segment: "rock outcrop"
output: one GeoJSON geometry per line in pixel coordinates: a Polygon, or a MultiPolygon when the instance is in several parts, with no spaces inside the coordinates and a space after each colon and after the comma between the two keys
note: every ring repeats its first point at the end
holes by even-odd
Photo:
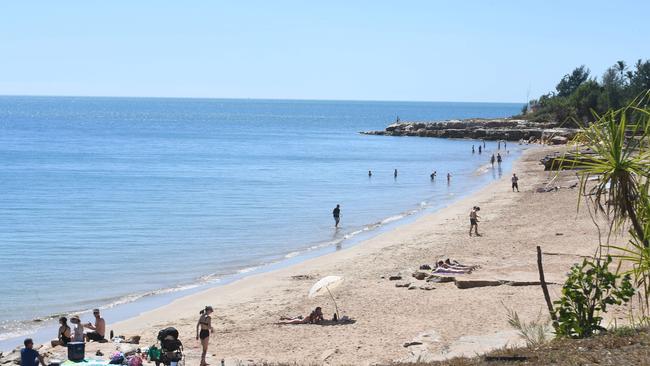
{"type": "Polygon", "coordinates": [[[576,135],[578,129],[560,128],[558,123],[537,123],[521,120],[504,118],[506,119],[474,119],[433,122],[403,122],[391,124],[382,131],[368,131],[360,133],[369,135],[408,136],[451,138],[462,138],[492,140],[519,141],[547,141],[556,144],[566,143],[576,135]]]}

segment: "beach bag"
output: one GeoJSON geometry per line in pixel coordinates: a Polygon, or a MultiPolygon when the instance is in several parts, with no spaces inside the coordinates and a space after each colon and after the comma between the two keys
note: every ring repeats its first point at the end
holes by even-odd
{"type": "Polygon", "coordinates": [[[141,358],[140,357],[136,355],[137,356],[133,356],[128,359],[128,366],[142,366],[143,362],[141,358]]]}
{"type": "Polygon", "coordinates": [[[122,364],[124,361],[124,355],[120,352],[115,352],[111,357],[109,364],[122,364]]]}
{"type": "Polygon", "coordinates": [[[161,353],[160,349],[159,349],[154,345],[149,348],[148,353],[149,359],[152,361],[156,361],[160,359],[161,353]]]}

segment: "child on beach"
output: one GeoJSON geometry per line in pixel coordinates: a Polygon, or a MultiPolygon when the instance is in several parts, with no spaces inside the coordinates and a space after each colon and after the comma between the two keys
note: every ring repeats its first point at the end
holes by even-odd
{"type": "Polygon", "coordinates": [[[477,214],[480,209],[480,207],[476,206],[474,206],[470,212],[469,216],[470,218],[470,226],[469,235],[471,238],[472,234],[472,229],[474,228],[475,235],[477,236],[481,236],[478,232],[478,223],[479,215],[477,214]]]}

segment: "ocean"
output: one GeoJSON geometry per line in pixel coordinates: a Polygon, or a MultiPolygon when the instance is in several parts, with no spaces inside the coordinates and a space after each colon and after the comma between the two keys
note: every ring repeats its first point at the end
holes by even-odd
{"type": "Polygon", "coordinates": [[[496,151],[496,142],[487,142],[487,154],[471,154],[471,146],[478,141],[407,137],[365,136],[358,131],[382,129],[398,117],[402,120],[435,120],[508,116],[519,112],[522,104],[264,100],[2,96],[0,104],[0,342],[33,333],[54,315],[82,312],[95,307],[107,308],[157,294],[180,291],[202,284],[217,284],[230,276],[243,274],[311,252],[341,249],[353,243],[355,237],[366,236],[419,213],[443,207],[508,172],[520,149],[512,142],[501,170],[488,168],[489,156],[496,151]],[[341,205],[341,226],[335,230],[331,213],[336,203],[341,205]],[[432,182],[429,176],[435,169],[438,177],[432,182]],[[449,185],[445,179],[448,172],[453,176],[449,185]]]}

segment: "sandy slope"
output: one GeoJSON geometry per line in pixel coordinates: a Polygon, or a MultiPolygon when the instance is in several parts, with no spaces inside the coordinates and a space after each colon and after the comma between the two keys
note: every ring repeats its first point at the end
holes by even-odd
{"type": "MultiPolygon", "coordinates": [[[[540,244],[545,252],[556,253],[545,257],[546,280],[560,283],[571,264],[596,250],[597,236],[588,214],[576,212],[577,191],[568,188],[549,193],[534,193],[534,189],[547,183],[551,177],[537,162],[544,150],[537,148],[527,151],[514,168],[520,178],[521,193],[511,193],[510,177],[506,176],[477,193],[442,210],[350,248],[274,272],[254,276],[181,299],[132,319],[107,326],[118,334],[141,334],[145,345],[151,344],[158,330],[169,325],[177,327],[186,346],[187,365],[197,365],[200,352],[194,333],[198,312],[207,303],[216,308],[216,334],[212,338],[208,362],[217,366],[222,358],[261,361],[284,361],[321,364],[370,364],[385,361],[418,357],[430,359],[465,353],[469,354],[519,340],[507,324],[504,304],[518,311],[525,320],[535,318],[545,307],[539,286],[506,286],[459,289],[452,283],[434,284],[435,290],[396,288],[395,282],[381,277],[400,272],[410,273],[422,264],[449,257],[467,263],[480,265],[481,269],[466,277],[476,279],[537,280],[535,247],[540,244]],[[333,292],[343,313],[356,320],[354,324],[328,326],[310,325],[279,326],[274,324],[281,315],[307,314],[317,305],[323,306],[326,314],[334,313],[332,301],[325,297],[307,299],[308,288],[319,278],[327,275],[342,275],[346,281],[333,292]],[[468,212],[473,205],[481,206],[483,237],[468,237],[468,212]],[[406,348],[402,344],[418,338],[424,344],[406,348]],[[309,279],[294,279],[299,274],[309,279]]],[[[556,185],[568,186],[576,177],[568,172],[556,185]]],[[[100,345],[106,352],[115,347],[110,344],[100,345]]],[[[551,286],[552,294],[558,294],[560,286],[551,286]]],[[[97,344],[87,346],[88,351],[96,350],[97,344]]],[[[426,282],[410,279],[419,286],[426,282]]]]}

